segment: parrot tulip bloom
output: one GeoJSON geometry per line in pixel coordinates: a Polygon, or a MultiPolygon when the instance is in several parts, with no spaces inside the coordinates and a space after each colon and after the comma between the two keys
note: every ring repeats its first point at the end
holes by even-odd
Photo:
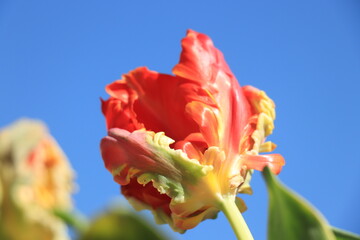
{"type": "Polygon", "coordinates": [[[73,182],[74,174],[65,156],[53,138],[49,135],[45,126],[40,122],[29,120],[21,120],[6,128],[0,130],[0,235],[6,239],[34,239],[65,240],[70,239],[65,224],[53,215],[53,209],[71,210],[71,195],[73,188],[73,182]]]}
{"type": "Polygon", "coordinates": [[[237,193],[251,193],[249,182],[253,169],[261,170],[268,165],[274,173],[279,173],[285,162],[280,154],[259,155],[259,152],[271,152],[276,146],[270,142],[265,142],[265,138],[273,131],[275,114],[273,101],[262,91],[250,86],[241,87],[227,65],[221,52],[215,48],[210,38],[205,35],[190,30],[182,41],[182,51],[179,62],[173,69],[173,75],[161,74],[143,67],[137,68],[105,88],[110,97],[107,101],[102,101],[102,111],[106,119],[108,134],[101,142],[101,152],[106,167],[121,186],[122,192],[136,209],[151,209],[159,223],[167,222],[177,231],[181,232],[194,227],[204,219],[215,218],[219,210],[223,210],[224,201],[236,202],[241,212],[246,209],[242,200],[236,197],[237,193]]]}

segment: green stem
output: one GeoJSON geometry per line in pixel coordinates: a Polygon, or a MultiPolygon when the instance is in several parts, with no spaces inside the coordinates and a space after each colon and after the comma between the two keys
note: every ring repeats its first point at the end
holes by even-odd
{"type": "Polygon", "coordinates": [[[233,230],[238,240],[254,240],[254,239],[242,215],[235,203],[235,200],[231,198],[224,198],[220,206],[220,210],[223,211],[223,212],[230,223],[233,230]]]}

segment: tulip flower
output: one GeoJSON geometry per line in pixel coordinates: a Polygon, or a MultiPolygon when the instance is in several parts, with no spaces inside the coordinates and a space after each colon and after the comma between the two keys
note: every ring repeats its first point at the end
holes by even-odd
{"type": "Polygon", "coordinates": [[[71,207],[71,194],[73,187],[73,172],[65,156],[53,138],[48,134],[47,130],[43,124],[37,121],[29,120],[21,120],[8,127],[1,129],[0,134],[0,239],[7,239],[18,240],[29,239],[62,240],[70,239],[68,235],[65,224],[53,215],[53,210],[58,209],[69,210],[71,207]]]}
{"type": "Polygon", "coordinates": [[[223,211],[230,221],[239,239],[252,239],[251,235],[239,211],[244,211],[246,207],[243,201],[235,195],[239,193],[252,193],[249,183],[253,169],[261,171],[267,165],[275,173],[279,173],[285,161],[280,154],[259,155],[259,152],[268,152],[274,150],[275,144],[264,140],[273,131],[275,114],[273,101],[262,91],[250,86],[240,87],[237,81],[225,61],[221,52],[215,48],[210,38],[206,35],[190,30],[182,41],[182,51],[179,62],[173,69],[173,75],[163,74],[141,67],[123,75],[121,79],[110,84],[105,88],[110,98],[102,103],[102,111],[106,119],[108,134],[101,142],[101,151],[105,166],[119,184],[124,195],[136,209],[150,209],[154,214],[158,223],[169,223],[174,230],[181,232],[193,228],[205,219],[216,217],[219,211],[223,211]]]}

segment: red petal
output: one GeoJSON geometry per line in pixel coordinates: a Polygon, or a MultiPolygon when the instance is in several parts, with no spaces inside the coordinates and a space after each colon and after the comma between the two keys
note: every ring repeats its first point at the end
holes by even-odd
{"type": "Polygon", "coordinates": [[[231,76],[233,76],[229,68],[224,59],[222,54],[219,50],[215,48],[211,39],[207,36],[203,34],[190,30],[188,30],[187,35],[182,41],[182,52],[180,58],[180,62],[173,69],[173,73],[178,76],[197,81],[207,84],[209,83],[214,84],[217,80],[218,71],[220,70],[231,76]]]}
{"type": "MultiPolygon", "coordinates": [[[[179,64],[174,67],[173,73],[178,76],[189,79],[199,84],[203,89],[203,91],[208,93],[208,98],[212,99],[212,104],[191,104],[196,106],[190,107],[189,114],[199,125],[204,136],[210,145],[223,146],[231,152],[239,152],[239,148],[240,140],[243,136],[243,131],[249,120],[251,113],[250,106],[239,85],[226,63],[221,52],[215,48],[210,38],[205,35],[190,30],[187,35],[182,41],[182,51],[179,64]],[[217,111],[220,113],[215,121],[214,117],[217,111]],[[209,110],[215,112],[210,115],[209,110]],[[217,130],[216,134],[213,130],[217,130]]],[[[203,103],[204,97],[197,99],[195,95],[194,100],[203,103]]]]}
{"type": "Polygon", "coordinates": [[[155,189],[152,185],[152,183],[149,183],[144,186],[140,184],[135,180],[137,179],[131,179],[130,183],[121,187],[121,191],[124,196],[128,198],[135,198],[135,199],[144,203],[148,205],[153,209],[156,210],[160,209],[170,217],[171,211],[169,207],[169,206],[171,199],[170,197],[165,194],[160,194],[157,189],[155,189]]]}
{"type": "MultiPolygon", "coordinates": [[[[132,131],[142,128],[144,126],[137,121],[136,114],[132,109],[132,105],[128,103],[130,102],[127,98],[125,102],[113,97],[110,97],[107,101],[101,100],[102,106],[102,111],[106,119],[107,129],[116,128],[127,129],[125,130],[132,131]]],[[[125,96],[122,97],[125,98],[125,96]]]]}
{"type": "Polygon", "coordinates": [[[191,133],[199,131],[197,126],[193,120],[186,116],[184,111],[189,93],[193,91],[184,80],[176,77],[151,71],[144,67],[142,67],[130,72],[129,74],[124,75],[124,78],[129,87],[135,91],[138,97],[138,98],[134,103],[134,112],[136,113],[138,121],[144,124],[146,129],[156,132],[163,131],[168,136],[176,141],[182,140],[191,133]]]}
{"type": "Polygon", "coordinates": [[[101,153],[106,167],[114,176],[114,180],[122,186],[122,193],[128,198],[134,198],[149,206],[155,210],[161,210],[166,214],[170,216],[169,204],[172,199],[165,194],[160,194],[158,190],[154,188],[151,182],[145,185],[142,185],[137,182],[137,177],[143,173],[169,173],[175,177],[176,173],[171,173],[171,168],[166,168],[166,162],[158,162],[160,161],[156,155],[146,142],[146,131],[136,131],[132,133],[122,129],[115,128],[109,130],[109,135],[101,140],[101,153]]]}
{"type": "Polygon", "coordinates": [[[104,160],[105,166],[110,172],[114,174],[114,171],[117,171],[114,177],[115,181],[122,185],[127,185],[133,176],[137,176],[142,173],[150,172],[165,175],[171,174],[173,178],[179,177],[179,170],[175,169],[170,163],[158,156],[154,149],[152,149],[146,141],[146,131],[136,131],[131,133],[122,129],[114,128],[109,130],[109,135],[102,139],[100,146],[103,160],[104,160]]]}

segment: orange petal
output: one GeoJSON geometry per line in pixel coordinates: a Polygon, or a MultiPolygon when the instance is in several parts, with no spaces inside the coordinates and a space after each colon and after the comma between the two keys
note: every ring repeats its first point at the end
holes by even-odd
{"type": "Polygon", "coordinates": [[[195,101],[190,103],[186,107],[186,111],[194,120],[199,126],[201,134],[202,134],[204,139],[209,146],[218,146],[220,142],[219,135],[219,131],[222,126],[219,122],[219,115],[217,110],[205,104],[200,102],[195,101]]]}
{"type": "Polygon", "coordinates": [[[188,136],[182,141],[179,141],[174,144],[174,149],[179,149],[186,153],[189,158],[199,160],[200,163],[203,164],[202,160],[203,158],[203,153],[207,150],[208,146],[202,134],[200,133],[193,133],[188,136]]]}
{"type": "Polygon", "coordinates": [[[283,157],[279,154],[269,154],[265,155],[242,155],[243,163],[249,169],[254,169],[260,171],[262,171],[265,166],[268,166],[273,173],[278,174],[279,174],[281,170],[283,165],[285,165],[285,161],[283,157]]]}

